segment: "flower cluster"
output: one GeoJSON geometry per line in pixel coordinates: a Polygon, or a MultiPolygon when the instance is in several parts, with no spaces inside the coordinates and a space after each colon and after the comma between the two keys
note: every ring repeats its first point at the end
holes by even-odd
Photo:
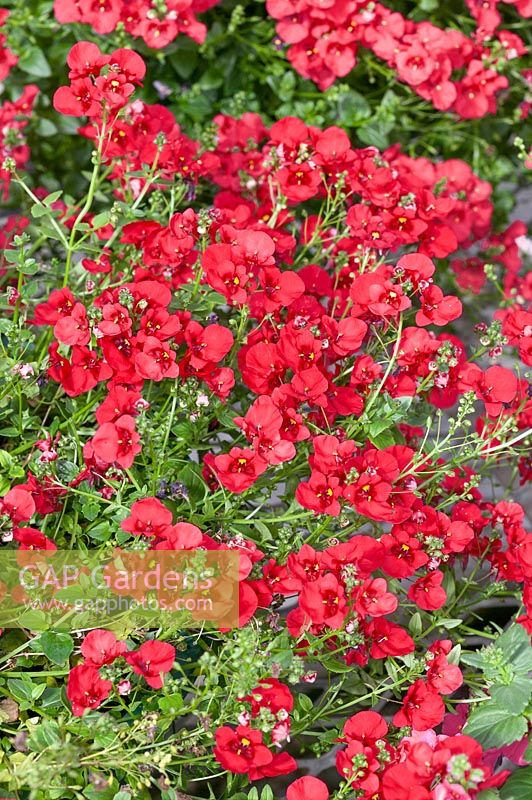
{"type": "Polygon", "coordinates": [[[54,0],[54,15],[60,24],[81,23],[90,25],[97,34],[107,34],[113,32],[120,24],[131,36],[142,39],[148,47],[156,49],[164,48],[180,34],[185,34],[198,43],[204,42],[207,27],[197,19],[197,14],[205,11],[216,4],[219,0],[147,0],[68,0],[54,0]]]}
{"type": "MultiPolygon", "coordinates": [[[[0,32],[0,80],[4,80],[9,74],[11,70],[18,62],[18,58],[6,45],[6,35],[0,32]]],[[[4,25],[9,15],[9,10],[0,8],[0,30],[4,25]]]]}
{"type": "Polygon", "coordinates": [[[228,726],[217,728],[214,754],[217,760],[225,769],[237,774],[246,773],[251,781],[282,775],[292,772],[298,767],[294,758],[286,752],[272,752],[265,743],[262,731],[252,727],[253,723],[257,718],[268,719],[270,731],[269,736],[272,744],[279,748],[285,740],[289,740],[290,726],[290,713],[293,709],[294,701],[289,687],[274,678],[265,678],[245,697],[240,700],[245,706],[239,718],[239,725],[234,729],[228,726]]]}
{"type": "MultiPolygon", "coordinates": [[[[384,718],[374,711],[362,711],[349,718],[344,726],[342,741],[348,745],[338,753],[336,760],[338,770],[343,777],[347,777],[353,790],[358,791],[360,797],[387,800],[465,800],[476,797],[478,792],[501,785],[508,775],[502,772],[493,777],[491,768],[484,763],[482,749],[474,739],[463,735],[454,736],[438,735],[431,728],[403,737],[394,745],[389,741],[390,729],[384,718]]],[[[297,780],[288,789],[287,800],[303,800],[308,797],[325,800],[329,797],[327,786],[320,779],[305,777],[297,780]]]]}
{"type": "Polygon", "coordinates": [[[109,55],[104,55],[95,44],[88,42],[79,42],[70,51],[67,61],[69,68],[70,85],[60,87],[54,94],[54,108],[62,114],[100,119],[107,117],[112,121],[124,106],[145,75],[145,63],[134,51],[127,49],[116,50],[109,55]]]}
{"type": "MultiPolygon", "coordinates": [[[[452,110],[465,119],[477,118],[496,112],[496,94],[508,86],[508,78],[498,73],[506,61],[526,53],[526,49],[520,37],[509,31],[499,31],[495,42],[487,42],[500,20],[486,28],[485,7],[495,7],[497,3],[469,3],[470,8],[479,9],[479,13],[474,15],[479,26],[476,39],[472,40],[456,29],[444,30],[428,22],[415,23],[380,3],[355,0],[339,5],[333,1],[317,4],[308,0],[289,2],[282,0],[267,0],[268,13],[277,21],[276,31],[281,40],[289,45],[288,58],[296,70],[305,77],[310,78],[323,90],[330,86],[337,78],[345,76],[355,68],[358,47],[369,49],[395,71],[399,80],[407,84],[419,95],[440,110],[452,110]]],[[[528,16],[531,10],[520,4],[519,10],[528,16]]]]}
{"type": "MultiPolygon", "coordinates": [[[[107,699],[113,687],[113,682],[100,677],[100,668],[113,664],[118,659],[123,658],[136,674],[143,676],[146,682],[151,688],[160,689],[163,684],[162,676],[171,670],[175,659],[175,648],[170,644],[162,641],[146,640],[137,650],[129,651],[125,642],[117,639],[115,635],[108,630],[94,629],[87,634],[81,646],[83,661],[70,671],[67,686],[67,695],[72,707],[72,711],[75,716],[82,716],[86,710],[96,708],[107,699]]],[[[118,693],[123,696],[131,690],[130,680],[122,679],[117,686],[118,693]]]]}
{"type": "Polygon", "coordinates": [[[4,199],[8,196],[12,175],[15,170],[24,170],[30,158],[30,149],[26,141],[24,131],[31,117],[34,101],[40,91],[36,85],[30,84],[26,86],[18,99],[14,101],[7,100],[0,105],[0,185],[4,199]]]}

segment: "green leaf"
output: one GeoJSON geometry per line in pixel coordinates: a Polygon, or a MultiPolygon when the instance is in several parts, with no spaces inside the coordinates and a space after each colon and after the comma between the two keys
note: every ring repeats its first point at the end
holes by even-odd
{"type": "Polygon", "coordinates": [[[47,215],[51,212],[43,205],[39,203],[35,203],[35,204],[31,206],[30,212],[32,217],[36,219],[47,215]]]}
{"type": "Polygon", "coordinates": [[[363,144],[372,145],[380,149],[386,149],[390,143],[387,135],[393,125],[393,121],[390,125],[381,121],[374,121],[366,124],[357,129],[356,134],[358,138],[363,144]]]}
{"type": "Polygon", "coordinates": [[[500,795],[497,789],[488,789],[481,792],[477,795],[477,800],[500,800],[500,795]]]}
{"type": "Polygon", "coordinates": [[[313,703],[311,699],[308,695],[302,694],[298,694],[298,702],[299,706],[303,712],[307,712],[311,711],[313,707],[313,703]]]}
{"type": "Polygon", "coordinates": [[[419,636],[423,629],[421,616],[419,612],[415,612],[412,616],[409,622],[408,627],[409,631],[414,636],[419,636]]]}
{"type": "Polygon", "coordinates": [[[483,657],[481,653],[473,653],[465,652],[461,654],[460,661],[468,666],[472,666],[476,668],[481,669],[483,664],[483,657]]]}
{"type": "Polygon", "coordinates": [[[353,667],[346,664],[345,662],[337,661],[332,658],[328,657],[324,657],[322,660],[322,666],[330,672],[337,673],[345,673],[353,671],[353,667]]]}
{"type": "Polygon", "coordinates": [[[358,124],[363,120],[371,116],[371,109],[365,98],[358,92],[354,90],[350,90],[341,96],[338,103],[338,111],[339,121],[345,125],[349,126],[358,124]]]}
{"type": "Polygon", "coordinates": [[[532,649],[529,636],[525,630],[521,625],[514,624],[496,641],[495,645],[498,649],[502,650],[506,658],[507,662],[511,664],[515,671],[520,672],[527,673],[532,670],[532,649]]]}
{"type": "Polygon", "coordinates": [[[39,265],[35,259],[31,258],[26,258],[19,268],[21,273],[25,275],[32,275],[36,274],[39,270],[39,265]]]}
{"type": "Polygon", "coordinates": [[[95,215],[92,221],[92,228],[97,231],[100,228],[105,226],[109,221],[110,217],[110,211],[105,211],[95,215]]]}
{"type": "Polygon", "coordinates": [[[90,538],[99,541],[108,541],[111,536],[110,524],[106,521],[99,523],[87,531],[90,538]]]}
{"type": "Polygon", "coordinates": [[[89,800],[113,800],[116,793],[116,789],[118,788],[117,782],[113,778],[113,785],[103,789],[95,786],[89,786],[84,789],[83,794],[89,800]]]}
{"type": "Polygon", "coordinates": [[[61,744],[60,728],[57,722],[51,719],[45,719],[32,729],[28,742],[29,748],[34,752],[40,752],[54,746],[56,747],[61,744]]]}
{"type": "Polygon", "coordinates": [[[484,747],[501,747],[519,740],[526,734],[528,727],[527,721],[524,717],[509,713],[508,709],[496,707],[493,703],[488,703],[474,710],[470,715],[463,732],[477,740],[484,747]]]}
{"type": "Polygon", "coordinates": [[[382,449],[393,446],[396,442],[393,433],[389,430],[384,430],[383,432],[377,435],[370,435],[369,438],[373,445],[377,448],[382,449]]]}
{"type": "Polygon", "coordinates": [[[42,137],[46,137],[55,136],[58,131],[57,127],[52,121],[45,118],[39,120],[36,131],[42,137]]]}
{"type": "Polygon", "coordinates": [[[97,518],[100,512],[100,507],[97,502],[93,502],[92,500],[88,500],[81,505],[81,510],[86,519],[92,522],[97,518]]]}
{"type": "Polygon", "coordinates": [[[528,800],[532,795],[532,767],[524,767],[516,770],[508,779],[500,790],[500,794],[501,800],[528,800]]]}
{"type": "Polygon", "coordinates": [[[443,618],[438,621],[438,625],[447,629],[451,629],[459,626],[463,621],[462,619],[454,618],[443,618]]]}
{"type": "Polygon", "coordinates": [[[219,66],[213,67],[207,69],[203,74],[199,82],[199,85],[202,89],[207,90],[220,87],[224,81],[224,75],[219,66]]]}
{"type": "Polygon", "coordinates": [[[41,78],[50,77],[52,73],[49,65],[42,51],[38,47],[33,47],[20,57],[17,65],[21,70],[33,76],[41,78]]]}
{"type": "Polygon", "coordinates": [[[64,665],[73,651],[74,647],[74,642],[71,636],[67,633],[51,630],[42,633],[38,641],[44,653],[49,660],[58,665],[64,665]]]}
{"type": "Polygon", "coordinates": [[[17,620],[19,626],[34,631],[44,631],[49,627],[50,623],[49,616],[43,611],[39,609],[28,609],[19,616],[17,620]]]}
{"type": "Polygon", "coordinates": [[[529,678],[524,676],[516,676],[512,682],[508,685],[494,685],[490,688],[490,692],[497,705],[510,709],[516,714],[521,714],[525,709],[529,703],[532,691],[532,684],[529,678]]]}
{"type": "Polygon", "coordinates": [[[180,693],[176,693],[162,697],[158,700],[158,704],[161,711],[167,714],[177,714],[183,706],[183,699],[180,693]]]}
{"type": "Polygon", "coordinates": [[[59,199],[63,193],[63,190],[60,190],[52,192],[42,201],[45,206],[49,207],[59,199]]]}
{"type": "MultiPolygon", "coordinates": [[[[33,684],[29,678],[25,679],[9,679],[7,682],[8,689],[15,699],[20,700],[32,700],[32,694],[33,684]]],[[[45,684],[43,688],[47,688],[45,684]]]]}
{"type": "Polygon", "coordinates": [[[64,483],[68,483],[74,479],[78,475],[79,469],[75,463],[68,460],[61,459],[56,462],[56,470],[58,478],[64,483]]]}
{"type": "Polygon", "coordinates": [[[171,54],[168,59],[174,69],[181,78],[186,79],[193,73],[198,61],[198,47],[190,40],[184,40],[181,44],[180,40],[177,51],[171,54]]]}

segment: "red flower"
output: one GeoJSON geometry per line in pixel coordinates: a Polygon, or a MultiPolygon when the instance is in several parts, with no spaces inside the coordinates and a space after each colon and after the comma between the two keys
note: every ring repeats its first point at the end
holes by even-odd
{"type": "Polygon", "coordinates": [[[299,605],[315,625],[325,625],[332,629],[340,629],[347,614],[347,605],[343,587],[336,577],[329,573],[310,583],[305,583],[299,597],[299,605]]]}
{"type": "Polygon", "coordinates": [[[242,263],[233,263],[233,253],[230,245],[222,244],[213,244],[206,248],[202,260],[202,264],[208,284],[216,291],[223,295],[231,304],[242,304],[246,302],[248,296],[245,287],[249,279],[248,271],[242,263]]]}
{"type": "Polygon", "coordinates": [[[374,617],[386,615],[394,612],[398,605],[398,598],[387,590],[387,585],[386,580],[379,578],[366,580],[359,590],[355,605],[357,612],[363,616],[368,615],[374,617]]]}
{"type": "Polygon", "coordinates": [[[37,529],[30,527],[14,528],[13,539],[19,543],[19,550],[48,550],[52,551],[57,550],[56,544],[45,536],[42,532],[37,529]]]}
{"type": "Polygon", "coordinates": [[[509,403],[515,398],[518,388],[518,378],[510,369],[498,366],[489,367],[484,373],[476,364],[466,364],[462,369],[460,375],[460,387],[465,390],[474,390],[478,398],[484,400],[487,416],[496,417],[502,412],[505,403],[509,403]]]}
{"type": "Polygon", "coordinates": [[[101,93],[88,78],[74,79],[70,86],[62,86],[58,88],[54,94],[53,101],[54,108],[58,113],[71,116],[98,116],[101,112],[101,93]]]}
{"type": "Polygon", "coordinates": [[[328,477],[317,471],[313,471],[308,482],[299,483],[295,495],[296,499],[304,508],[308,508],[316,513],[324,513],[334,516],[339,516],[341,508],[337,498],[340,496],[339,479],[335,477],[328,477]]]}
{"type": "Polygon", "coordinates": [[[86,345],[90,340],[90,331],[85,307],[80,303],[76,303],[71,311],[69,316],[61,316],[57,321],[54,327],[54,336],[61,342],[68,345],[86,345]]]}
{"type": "Polygon", "coordinates": [[[397,54],[395,61],[399,78],[412,86],[416,86],[425,82],[431,75],[436,65],[436,63],[422,45],[416,42],[406,49],[397,54]]]}
{"type": "Polygon", "coordinates": [[[304,282],[297,273],[290,271],[282,272],[275,267],[266,267],[259,271],[258,277],[261,290],[254,292],[249,298],[250,305],[253,315],[260,316],[290,305],[302,296],[305,290],[304,282]]]}
{"type": "Polygon", "coordinates": [[[33,321],[35,325],[54,325],[59,320],[61,316],[69,316],[72,312],[75,303],[75,299],[70,289],[66,287],[52,291],[49,296],[48,301],[44,303],[40,303],[36,306],[33,321]]]}
{"type": "Polygon", "coordinates": [[[135,535],[140,535],[163,538],[166,535],[172,523],[172,513],[165,507],[161,501],[154,497],[152,498],[144,498],[133,503],[130,510],[130,516],[125,518],[121,523],[121,528],[135,535]]]}
{"type": "Polygon", "coordinates": [[[86,709],[90,709],[97,708],[109,695],[112,689],[112,685],[111,681],[101,679],[97,668],[91,665],[86,664],[82,664],[75,667],[70,671],[67,684],[67,696],[72,706],[72,713],[76,716],[82,716],[86,709]]]}
{"type": "Polygon", "coordinates": [[[131,467],[137,454],[141,451],[140,436],[135,430],[135,419],[128,415],[123,415],[114,422],[105,423],[99,428],[91,441],[94,452],[101,460],[109,464],[116,463],[124,469],[131,467]]]}
{"type": "Polygon", "coordinates": [[[109,33],[114,30],[120,18],[122,8],[122,4],[121,0],[79,0],[79,7],[82,21],[91,24],[93,28],[97,33],[104,34],[109,33]]]}
{"type": "Polygon", "coordinates": [[[143,378],[156,381],[160,381],[166,378],[173,379],[179,375],[179,370],[178,366],[175,362],[176,358],[176,353],[164,342],[154,336],[147,336],[142,343],[142,350],[135,355],[135,367],[138,375],[143,378]]]}
{"type": "Polygon", "coordinates": [[[439,287],[432,285],[425,290],[421,295],[422,309],[416,313],[416,325],[423,326],[431,324],[440,325],[445,325],[461,316],[462,312],[462,304],[458,298],[452,295],[444,296],[442,291],[439,287]]]}
{"type": "Polygon", "coordinates": [[[356,740],[367,746],[375,746],[376,742],[385,738],[388,731],[388,725],[382,716],[376,712],[369,710],[359,712],[348,719],[344,725],[343,730],[343,735],[347,741],[356,740]]]}
{"type": "MultiPolygon", "coordinates": [[[[91,42],[85,41],[80,41],[73,45],[68,54],[67,59],[67,63],[70,69],[68,75],[71,80],[78,79],[87,78],[99,75],[102,69],[109,62],[109,57],[101,53],[97,45],[91,42]]],[[[71,4],[75,7],[77,2],[71,4]]],[[[77,21],[78,18],[71,21],[77,21]]]]}
{"type": "Polygon", "coordinates": [[[382,617],[378,617],[371,620],[365,629],[367,638],[371,643],[370,654],[372,658],[384,658],[388,656],[404,655],[415,651],[415,644],[412,638],[402,627],[386,620],[382,617]]]}
{"type": "Polygon", "coordinates": [[[408,598],[418,605],[422,609],[428,611],[433,611],[441,608],[444,604],[447,598],[446,592],[441,586],[444,576],[443,572],[436,570],[423,577],[419,578],[415,583],[411,585],[408,591],[408,598]]]}
{"type": "Polygon", "coordinates": [[[393,722],[397,727],[410,726],[415,730],[423,731],[433,728],[442,721],[445,711],[445,706],[440,696],[429,689],[423,680],[418,679],[409,689],[403,701],[403,708],[393,716],[393,722]]]}
{"type": "Polygon", "coordinates": [[[226,725],[216,730],[215,736],[216,744],[213,750],[214,756],[223,768],[234,773],[242,774],[247,773],[253,768],[265,766],[271,763],[273,759],[273,755],[263,742],[262,732],[240,725],[234,730],[226,725]]]}
{"type": "Polygon", "coordinates": [[[325,783],[319,779],[312,776],[305,776],[296,780],[287,788],[286,795],[286,800],[328,800],[329,796],[329,792],[325,783]]]}
{"type": "Polygon", "coordinates": [[[8,516],[15,525],[23,521],[28,521],[33,515],[36,509],[35,502],[30,491],[15,486],[6,493],[0,500],[0,513],[8,516]]]}
{"type": "Polygon", "coordinates": [[[123,655],[127,649],[126,643],[117,639],[112,632],[100,629],[96,629],[89,632],[85,637],[81,646],[81,652],[84,657],[86,665],[97,667],[112,663],[117,658],[123,655]]]}
{"type": "Polygon", "coordinates": [[[297,769],[297,763],[293,757],[284,751],[283,753],[274,753],[272,759],[268,764],[256,766],[252,765],[249,770],[248,776],[251,781],[260,780],[267,777],[274,777],[287,774],[297,769]]]}
{"type": "Polygon", "coordinates": [[[175,659],[175,649],[171,644],[154,640],[150,640],[143,643],[138,650],[129,652],[125,656],[126,661],[130,664],[136,674],[142,675],[145,679],[147,684],[154,689],[160,689],[163,685],[163,674],[168,672],[172,669],[175,659]]]}
{"type": "Polygon", "coordinates": [[[190,362],[191,366],[197,369],[201,369],[211,363],[219,363],[230,350],[233,344],[233,334],[226,328],[219,325],[210,325],[204,328],[198,323],[192,321],[186,326],[184,337],[190,352],[190,362]]]}
{"type": "Polygon", "coordinates": [[[242,698],[241,701],[251,703],[251,713],[253,717],[257,717],[262,708],[267,708],[276,716],[280,710],[291,712],[293,708],[294,702],[292,695],[288,687],[274,678],[265,678],[260,681],[258,686],[253,689],[250,694],[242,698]]]}
{"type": "Polygon", "coordinates": [[[216,474],[223,486],[231,492],[240,493],[252,486],[258,478],[267,469],[267,463],[252,450],[233,447],[229,453],[216,456],[213,463],[216,474]]]}

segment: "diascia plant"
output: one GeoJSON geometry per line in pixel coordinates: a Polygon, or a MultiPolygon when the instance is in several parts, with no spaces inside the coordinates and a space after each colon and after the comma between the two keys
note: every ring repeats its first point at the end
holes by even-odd
{"type": "Polygon", "coordinates": [[[321,129],[289,116],[267,127],[257,114],[216,117],[208,146],[184,135],[170,110],[135,97],[146,70],[142,57],[125,47],[105,54],[94,43],[81,41],[68,54],[68,78],[52,97],[56,114],[74,118],[93,148],[86,195],[81,199],[29,185],[12,153],[2,163],[29,212],[9,218],[3,231],[1,526],[6,550],[99,550],[229,552],[238,555],[239,620],[236,626],[181,629],[162,616],[139,628],[123,618],[107,628],[53,625],[46,611],[30,607],[0,639],[0,722],[3,757],[0,778],[6,796],[44,800],[56,798],[185,798],[321,800],[508,800],[530,794],[528,731],[531,712],[532,538],[515,492],[530,481],[532,326],[530,275],[524,274],[515,240],[524,232],[520,223],[499,234],[491,229],[491,188],[463,162],[409,158],[397,147],[356,149],[338,126],[321,129]],[[469,315],[442,265],[450,255],[460,290],[493,285],[503,299],[492,320],[472,304],[469,315]]]}

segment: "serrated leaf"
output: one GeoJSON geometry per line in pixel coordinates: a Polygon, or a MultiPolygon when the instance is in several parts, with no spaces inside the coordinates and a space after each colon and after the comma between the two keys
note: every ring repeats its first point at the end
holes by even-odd
{"type": "Polygon", "coordinates": [[[500,638],[496,641],[495,646],[504,653],[506,661],[511,664],[515,671],[525,673],[527,673],[532,670],[532,647],[530,643],[529,635],[521,625],[514,624],[505,631],[500,638]]]}
{"type": "Polygon", "coordinates": [[[460,659],[461,663],[481,669],[483,664],[483,657],[481,653],[467,653],[462,653],[460,659]]]}
{"type": "Polygon", "coordinates": [[[520,676],[516,676],[510,685],[494,685],[490,688],[490,692],[495,702],[501,707],[511,709],[514,714],[521,714],[525,709],[529,703],[532,691],[532,684],[528,677],[520,676]]]}
{"type": "Polygon", "coordinates": [[[500,793],[501,800],[526,800],[532,796],[532,767],[519,768],[512,774],[501,788],[500,793]]]}
{"type": "Polygon", "coordinates": [[[485,748],[500,747],[514,742],[520,739],[526,734],[528,727],[527,720],[522,716],[508,713],[508,709],[498,707],[491,703],[489,703],[471,712],[463,732],[475,739],[485,748]]]}

